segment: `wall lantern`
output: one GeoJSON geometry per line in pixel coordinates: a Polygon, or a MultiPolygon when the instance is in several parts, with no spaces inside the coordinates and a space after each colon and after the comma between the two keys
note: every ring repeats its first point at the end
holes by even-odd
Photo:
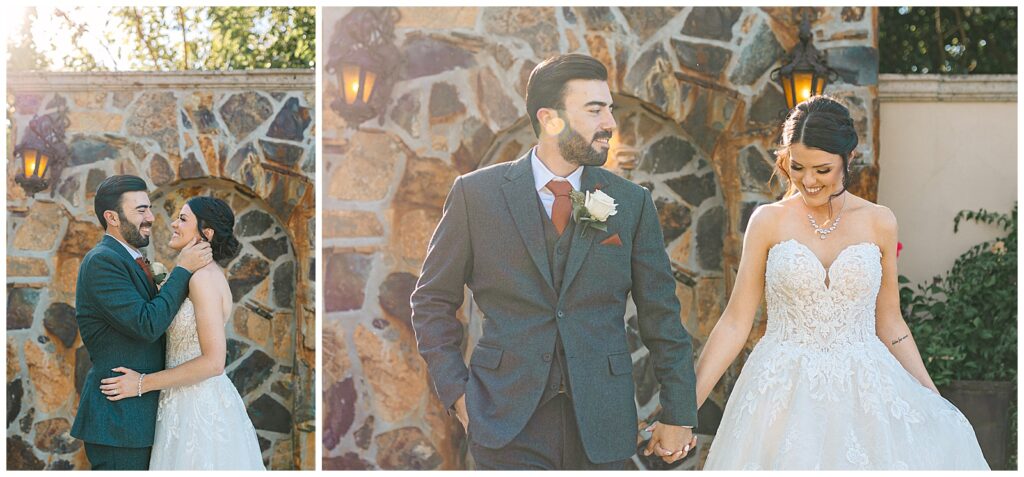
{"type": "Polygon", "coordinates": [[[827,65],[825,55],[817,50],[813,45],[809,17],[804,9],[800,27],[799,36],[800,43],[796,45],[785,61],[784,65],[771,71],[771,79],[778,82],[782,87],[788,109],[792,110],[795,106],[813,96],[823,94],[827,84],[838,78],[838,73],[827,65]]]}
{"type": "Polygon", "coordinates": [[[398,9],[389,7],[357,7],[339,21],[336,35],[330,46],[330,58],[327,64],[327,73],[338,77],[339,98],[331,102],[331,107],[349,123],[356,125],[374,117],[379,117],[379,122],[383,125],[385,111],[390,100],[390,95],[400,61],[400,52],[394,44],[394,26],[400,17],[398,9]]]}
{"type": "Polygon", "coordinates": [[[57,96],[53,99],[57,110],[43,116],[35,115],[31,120],[21,142],[14,148],[13,155],[19,166],[15,180],[30,196],[47,188],[49,183],[45,175],[49,169],[60,168],[67,160],[71,153],[65,142],[65,132],[70,123],[67,116],[66,102],[63,97],[57,96]]]}

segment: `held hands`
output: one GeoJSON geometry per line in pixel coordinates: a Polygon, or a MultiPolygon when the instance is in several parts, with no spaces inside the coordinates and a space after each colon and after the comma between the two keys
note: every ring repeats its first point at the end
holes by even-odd
{"type": "Polygon", "coordinates": [[[118,401],[126,398],[137,397],[141,388],[141,375],[137,372],[131,369],[123,367],[118,367],[111,371],[124,373],[120,376],[108,378],[101,380],[101,392],[106,395],[108,400],[113,401],[118,401]]]}
{"type": "Polygon", "coordinates": [[[193,273],[208,264],[212,261],[212,250],[209,242],[202,242],[194,238],[191,242],[182,249],[177,259],[177,265],[193,273]]]}
{"type": "Polygon", "coordinates": [[[468,427],[469,421],[468,414],[465,401],[465,394],[464,394],[458,398],[454,404],[454,408],[456,413],[456,416],[462,425],[465,432],[468,432],[468,427]]]}
{"type": "Polygon", "coordinates": [[[656,422],[647,428],[653,430],[651,438],[644,452],[645,457],[653,454],[660,457],[667,463],[672,463],[682,459],[697,446],[696,437],[692,433],[692,429],[686,427],[670,425],[656,422]]]}

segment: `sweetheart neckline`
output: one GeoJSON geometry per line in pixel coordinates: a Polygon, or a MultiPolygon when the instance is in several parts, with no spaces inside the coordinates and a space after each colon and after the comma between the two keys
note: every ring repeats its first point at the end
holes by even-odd
{"type": "Polygon", "coordinates": [[[881,253],[881,248],[873,242],[865,241],[855,243],[848,245],[841,250],[827,267],[826,267],[821,259],[814,252],[809,246],[794,238],[790,238],[779,242],[773,245],[769,249],[769,255],[776,247],[789,242],[793,242],[801,246],[815,258],[814,260],[825,273],[825,282],[821,283],[827,291],[831,292],[831,280],[830,273],[831,269],[840,258],[849,250],[855,247],[863,245],[871,245],[881,253]]]}

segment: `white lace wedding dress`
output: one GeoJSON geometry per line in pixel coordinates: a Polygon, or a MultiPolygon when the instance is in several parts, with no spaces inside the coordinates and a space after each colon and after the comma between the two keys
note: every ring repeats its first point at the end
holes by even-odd
{"type": "Polygon", "coordinates": [[[905,370],[875,334],[875,306],[881,280],[880,250],[875,244],[865,242],[845,248],[827,271],[810,249],[794,239],[773,245],[767,257],[765,287],[768,317],[766,334],[751,352],[731,394],[704,469],[950,469],[988,469],[971,425],[951,403],[922,385],[905,370]]]}
{"type": "MultiPolygon", "coordinates": [[[[228,377],[224,373],[195,384],[161,390],[155,435],[150,464],[150,470],[265,470],[255,430],[247,414],[244,403],[228,377]]],[[[193,304],[186,298],[167,331],[166,367],[170,369],[201,355],[193,304]]]]}

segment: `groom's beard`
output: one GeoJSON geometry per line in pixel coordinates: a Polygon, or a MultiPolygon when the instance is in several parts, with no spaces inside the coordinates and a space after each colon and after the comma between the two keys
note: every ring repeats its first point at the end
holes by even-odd
{"type": "Polygon", "coordinates": [[[139,229],[142,226],[152,227],[152,222],[142,222],[138,228],[127,219],[124,215],[119,214],[121,225],[121,230],[122,238],[130,245],[138,249],[139,249],[149,246],[150,238],[142,235],[139,229]]]}
{"type": "Polygon", "coordinates": [[[605,138],[610,139],[613,134],[609,131],[598,131],[589,142],[580,134],[572,128],[567,126],[559,137],[558,142],[558,146],[560,154],[567,162],[580,166],[603,166],[607,160],[608,150],[606,149],[602,151],[595,150],[592,144],[594,140],[605,138]]]}

